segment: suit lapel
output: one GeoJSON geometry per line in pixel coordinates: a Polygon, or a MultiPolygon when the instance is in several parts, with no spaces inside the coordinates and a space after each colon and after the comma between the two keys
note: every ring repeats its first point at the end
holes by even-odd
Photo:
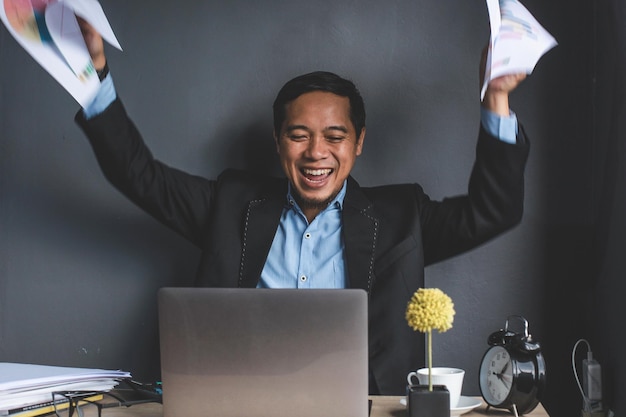
{"type": "MultiPolygon", "coordinates": [[[[342,216],[346,263],[350,288],[360,288],[370,292],[374,277],[373,272],[374,258],[378,234],[379,221],[373,212],[371,204],[354,179],[350,177],[344,203],[342,216]]],[[[256,287],[271,247],[285,202],[286,194],[286,185],[272,190],[260,199],[249,201],[244,225],[243,246],[238,287],[256,287]]]]}
{"type": "Polygon", "coordinates": [[[243,244],[238,287],[256,287],[266,260],[277,229],[285,202],[287,189],[286,184],[285,185],[272,190],[263,197],[249,202],[246,216],[244,220],[243,244]]]}
{"type": "Polygon", "coordinates": [[[361,190],[356,181],[349,177],[348,184],[343,210],[343,234],[345,245],[345,251],[349,282],[349,288],[360,288],[370,292],[374,277],[373,271],[375,251],[378,235],[379,221],[372,209],[371,203],[361,190]]]}

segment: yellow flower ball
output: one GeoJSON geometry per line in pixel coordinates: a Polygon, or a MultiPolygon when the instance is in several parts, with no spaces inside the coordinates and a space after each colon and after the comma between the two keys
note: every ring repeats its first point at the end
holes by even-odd
{"type": "Polygon", "coordinates": [[[407,306],[405,317],[410,327],[414,330],[425,333],[435,329],[441,333],[451,329],[455,312],[453,303],[450,297],[438,288],[419,288],[413,295],[407,306]]]}

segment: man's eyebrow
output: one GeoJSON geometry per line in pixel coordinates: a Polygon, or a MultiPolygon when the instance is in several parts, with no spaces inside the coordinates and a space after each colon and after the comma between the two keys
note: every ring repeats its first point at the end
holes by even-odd
{"type": "Polygon", "coordinates": [[[310,130],[307,126],[303,125],[287,125],[285,129],[286,132],[290,132],[296,130],[300,130],[300,129],[309,131],[310,130]]]}
{"type": "Polygon", "coordinates": [[[336,130],[340,131],[344,133],[348,133],[348,131],[347,127],[343,126],[339,125],[341,126],[329,126],[324,129],[325,130],[336,130]]]}
{"type": "MultiPolygon", "coordinates": [[[[285,132],[291,132],[295,130],[300,130],[300,129],[308,131],[310,131],[310,128],[305,125],[289,125],[285,127],[285,132]]],[[[338,126],[331,125],[333,126],[328,126],[324,128],[324,131],[339,131],[344,133],[348,133],[348,128],[344,126],[340,125],[338,126]]]]}

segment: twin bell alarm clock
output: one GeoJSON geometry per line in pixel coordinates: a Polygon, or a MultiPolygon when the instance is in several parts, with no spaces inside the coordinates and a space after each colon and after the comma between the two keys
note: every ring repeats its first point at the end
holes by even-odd
{"type": "Polygon", "coordinates": [[[479,386],[481,394],[486,403],[491,407],[509,410],[516,415],[522,415],[530,412],[539,404],[545,391],[546,381],[546,367],[539,343],[533,340],[528,331],[528,321],[522,316],[508,316],[504,328],[493,333],[488,338],[488,348],[481,359],[479,371],[479,386]],[[510,330],[509,323],[512,319],[516,319],[523,323],[523,333],[518,333],[510,330]]]}

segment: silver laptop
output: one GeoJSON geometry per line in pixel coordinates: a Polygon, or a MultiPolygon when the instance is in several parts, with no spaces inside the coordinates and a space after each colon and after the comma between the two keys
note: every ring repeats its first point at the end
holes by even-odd
{"type": "Polygon", "coordinates": [[[162,288],[158,295],[159,321],[164,417],[368,417],[367,294],[358,289],[332,290],[189,288],[162,288]]]}

